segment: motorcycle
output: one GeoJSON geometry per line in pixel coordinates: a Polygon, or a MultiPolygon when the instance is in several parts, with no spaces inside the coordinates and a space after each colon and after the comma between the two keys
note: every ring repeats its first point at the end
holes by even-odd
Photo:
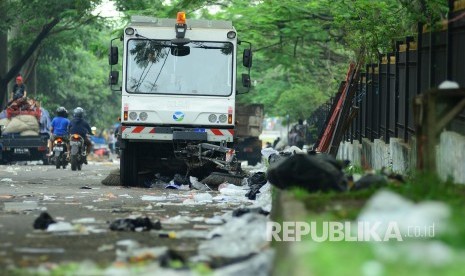
{"type": "Polygon", "coordinates": [[[53,155],[52,160],[55,164],[57,169],[60,169],[61,166],[64,170],[65,169],[68,163],[67,156],[66,157],[67,147],[65,141],[62,137],[55,137],[54,142],[53,140],[52,147],[53,155]]]}
{"type": "Polygon", "coordinates": [[[86,157],[86,155],[85,142],[83,137],[78,134],[72,134],[70,137],[70,156],[71,170],[75,171],[76,170],[81,170],[83,162],[84,164],[86,157]]]}

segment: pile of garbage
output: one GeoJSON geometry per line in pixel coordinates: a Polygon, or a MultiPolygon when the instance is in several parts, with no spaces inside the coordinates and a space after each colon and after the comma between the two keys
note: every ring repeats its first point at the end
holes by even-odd
{"type": "Polygon", "coordinates": [[[378,188],[386,185],[391,181],[404,182],[403,176],[382,170],[379,175],[373,171],[368,171],[363,175],[353,174],[355,175],[345,174],[344,169],[351,163],[347,160],[337,160],[329,154],[303,151],[296,147],[291,147],[281,152],[268,148],[262,150],[262,153],[268,161],[269,165],[267,173],[267,178],[270,183],[280,189],[288,189],[294,187],[302,188],[310,192],[323,191],[323,192],[332,191],[348,191],[372,188],[378,188]]]}
{"type": "Polygon", "coordinates": [[[45,109],[41,108],[39,102],[29,98],[21,98],[16,100],[8,107],[0,113],[0,128],[2,129],[2,133],[7,134],[13,134],[17,133],[21,136],[37,136],[41,133],[46,133],[50,124],[50,119],[49,114],[45,109]]]}

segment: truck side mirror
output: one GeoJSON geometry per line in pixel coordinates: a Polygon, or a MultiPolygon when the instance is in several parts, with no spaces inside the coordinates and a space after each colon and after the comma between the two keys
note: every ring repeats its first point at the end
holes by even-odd
{"type": "Polygon", "coordinates": [[[118,82],[119,76],[119,72],[117,71],[111,71],[109,77],[109,84],[112,85],[116,85],[118,82]]]}
{"type": "Polygon", "coordinates": [[[242,74],[242,83],[244,87],[249,88],[251,87],[251,82],[250,75],[248,74],[242,74]]]}
{"type": "Polygon", "coordinates": [[[113,65],[118,64],[118,47],[114,46],[113,46],[110,47],[109,58],[109,65],[113,65]]]}
{"type": "Polygon", "coordinates": [[[243,66],[249,68],[251,68],[252,64],[252,53],[251,49],[244,49],[243,54],[243,66]]]}

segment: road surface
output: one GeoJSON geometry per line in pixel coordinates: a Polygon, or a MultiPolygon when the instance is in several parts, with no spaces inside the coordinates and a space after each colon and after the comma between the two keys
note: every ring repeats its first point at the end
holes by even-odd
{"type": "MultiPolygon", "coordinates": [[[[72,263],[79,267],[93,267],[97,274],[110,274],[111,269],[134,270],[135,265],[140,270],[141,264],[148,269],[165,269],[176,273],[191,273],[197,266],[205,267],[209,270],[249,266],[245,263],[254,259],[268,246],[263,237],[253,238],[239,242],[240,253],[225,252],[229,246],[235,246],[236,241],[216,247],[212,235],[213,231],[220,231],[225,223],[238,222],[245,216],[232,217],[232,211],[242,207],[258,206],[258,201],[263,205],[269,195],[265,193],[254,202],[244,197],[245,192],[244,187],[228,186],[225,192],[211,191],[186,190],[165,189],[163,183],[150,188],[128,188],[117,186],[106,186],[101,184],[102,179],[108,176],[110,171],[118,168],[117,162],[91,162],[81,171],[74,171],[47,166],[30,164],[0,166],[0,270],[4,276],[15,269],[28,268],[50,271],[57,267],[72,263]],[[161,229],[155,227],[149,231],[140,227],[134,231],[111,231],[110,226],[115,220],[128,219],[147,218],[154,224],[160,221],[161,229]],[[47,212],[56,223],[44,230],[34,229],[33,224],[42,212],[47,212]],[[251,244],[257,244],[258,250],[246,248],[251,244]],[[198,248],[204,242],[203,250],[198,248]]],[[[263,220],[254,218],[259,228],[264,230],[265,215],[263,220]]],[[[269,266],[270,254],[265,252],[266,258],[265,267],[269,266]]],[[[243,233],[248,238],[254,235],[243,233]]]]}

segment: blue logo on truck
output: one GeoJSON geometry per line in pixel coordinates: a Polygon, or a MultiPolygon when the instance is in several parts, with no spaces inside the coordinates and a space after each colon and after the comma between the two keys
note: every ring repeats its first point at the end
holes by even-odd
{"type": "Polygon", "coordinates": [[[173,115],[173,119],[178,122],[182,121],[183,120],[185,115],[184,114],[184,113],[180,111],[176,111],[173,115]]]}

